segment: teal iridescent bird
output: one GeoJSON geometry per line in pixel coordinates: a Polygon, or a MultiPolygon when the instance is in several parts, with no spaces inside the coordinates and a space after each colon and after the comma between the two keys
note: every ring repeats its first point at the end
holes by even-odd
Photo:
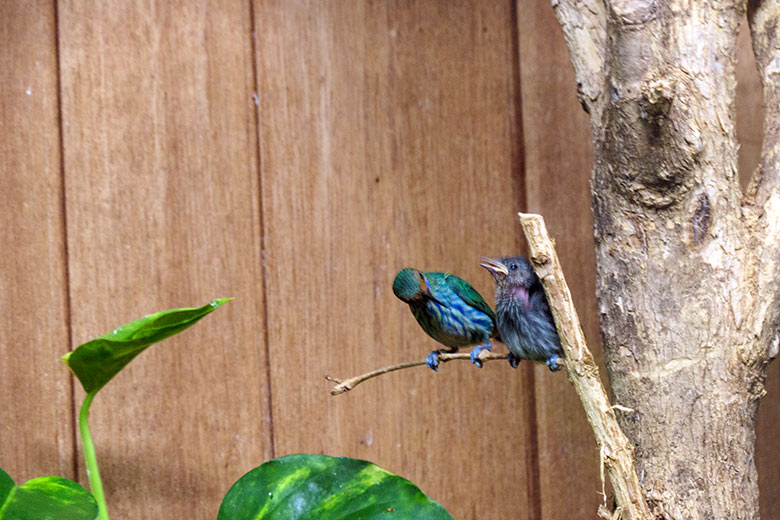
{"type": "Polygon", "coordinates": [[[466,281],[449,273],[425,272],[410,268],[404,268],[397,274],[393,283],[393,292],[401,300],[408,304],[412,313],[424,331],[434,339],[449,348],[432,351],[426,358],[426,365],[437,372],[440,352],[455,352],[458,348],[473,345],[479,345],[471,351],[471,361],[481,368],[482,364],[477,355],[483,350],[491,350],[490,338],[495,336],[497,330],[495,313],[476,290],[466,281]]]}

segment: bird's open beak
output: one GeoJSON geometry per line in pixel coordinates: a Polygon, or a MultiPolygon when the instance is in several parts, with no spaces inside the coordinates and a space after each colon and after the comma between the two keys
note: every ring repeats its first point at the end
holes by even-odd
{"type": "Polygon", "coordinates": [[[501,262],[497,260],[485,257],[482,257],[480,265],[485,268],[496,278],[500,276],[505,276],[509,274],[507,267],[501,262]]]}

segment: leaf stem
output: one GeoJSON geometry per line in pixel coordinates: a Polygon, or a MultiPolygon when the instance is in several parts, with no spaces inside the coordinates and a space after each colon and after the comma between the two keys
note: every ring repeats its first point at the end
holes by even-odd
{"type": "Polygon", "coordinates": [[[83,446],[87,473],[91,491],[98,504],[99,510],[98,520],[109,520],[109,518],[102,483],[98,468],[95,450],[91,434],[88,423],[89,413],[89,409],[97,391],[94,391],[87,394],[83,402],[79,415],[79,428],[83,446]]]}

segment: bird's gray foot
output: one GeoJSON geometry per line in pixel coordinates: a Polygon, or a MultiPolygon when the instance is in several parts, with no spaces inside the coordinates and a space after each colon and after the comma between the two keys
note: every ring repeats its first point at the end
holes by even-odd
{"type": "Polygon", "coordinates": [[[480,368],[482,368],[483,364],[479,357],[478,357],[481,352],[485,350],[489,351],[493,348],[491,344],[488,340],[484,345],[480,345],[476,347],[471,351],[470,355],[470,359],[472,363],[476,365],[480,368]]]}
{"type": "Polygon", "coordinates": [[[507,356],[507,359],[512,368],[517,368],[521,360],[521,359],[514,354],[515,353],[510,352],[507,356]]]}
{"type": "Polygon", "coordinates": [[[546,362],[546,364],[551,372],[555,372],[560,370],[563,367],[560,367],[557,363],[560,357],[556,356],[551,356],[546,362]]]}
{"type": "Polygon", "coordinates": [[[436,350],[430,353],[426,358],[426,365],[431,369],[437,372],[439,365],[439,359],[440,351],[436,350]]]}

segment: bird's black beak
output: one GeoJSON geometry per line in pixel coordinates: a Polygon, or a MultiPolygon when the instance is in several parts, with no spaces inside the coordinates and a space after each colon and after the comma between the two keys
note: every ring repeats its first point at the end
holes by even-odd
{"type": "Polygon", "coordinates": [[[506,276],[509,274],[507,267],[501,262],[497,260],[485,257],[482,257],[480,265],[488,270],[493,276],[497,280],[506,276]]]}

